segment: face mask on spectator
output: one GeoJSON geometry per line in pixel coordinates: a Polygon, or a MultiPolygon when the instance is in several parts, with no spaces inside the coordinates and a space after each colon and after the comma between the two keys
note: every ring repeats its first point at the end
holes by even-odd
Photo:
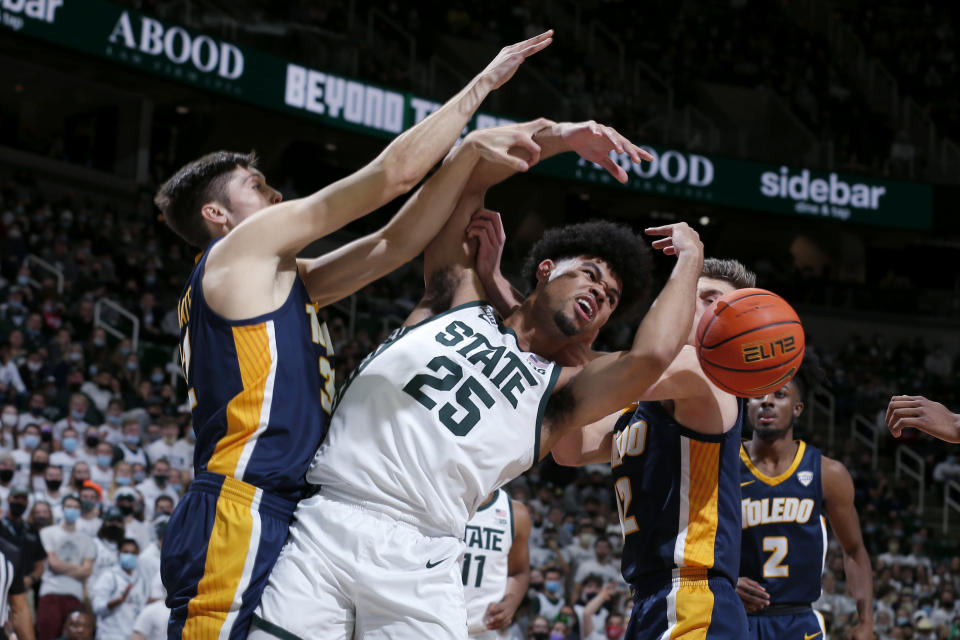
{"type": "Polygon", "coordinates": [[[121,425],[123,420],[122,416],[118,415],[107,415],[106,420],[111,424],[117,426],[121,425]]]}
{"type": "MultiPolygon", "coordinates": [[[[90,365],[88,368],[88,373],[91,377],[96,375],[98,372],[98,367],[95,365],[90,365]]],[[[103,388],[101,385],[97,385],[98,387],[103,388]]]]}
{"type": "Polygon", "coordinates": [[[169,488],[179,495],[181,491],[182,487],[182,484],[178,483],[169,483],[169,488]]]}
{"type": "Polygon", "coordinates": [[[550,636],[548,632],[533,632],[531,636],[532,640],[549,640],[550,636]]]}
{"type": "Polygon", "coordinates": [[[81,421],[82,421],[85,416],[85,412],[79,411],[71,411],[71,416],[74,420],[81,421]]]}
{"type": "Polygon", "coordinates": [[[114,542],[119,543],[123,538],[125,534],[125,528],[121,525],[105,525],[103,531],[103,537],[114,542]]]}
{"type": "Polygon", "coordinates": [[[43,410],[42,408],[38,407],[31,407],[29,410],[32,415],[36,417],[38,417],[42,414],[43,410]]]}
{"type": "Polygon", "coordinates": [[[120,505],[118,503],[117,507],[125,517],[133,514],[134,510],[134,506],[130,504],[120,505]]]}
{"type": "Polygon", "coordinates": [[[119,562],[122,568],[127,571],[132,571],[136,567],[137,563],[137,556],[132,553],[125,553],[127,552],[119,554],[119,562]]]}
{"type": "MultiPolygon", "coordinates": [[[[119,353],[124,356],[129,355],[130,351],[131,351],[130,348],[126,347],[122,347],[119,349],[119,353]]],[[[129,367],[129,362],[128,365],[129,367]]],[[[134,365],[136,364],[135,362],[134,365]]]]}
{"type": "Polygon", "coordinates": [[[151,375],[151,380],[154,384],[158,384],[162,382],[164,378],[163,374],[158,372],[151,375]]]}
{"type": "Polygon", "coordinates": [[[544,584],[545,590],[551,594],[555,595],[561,592],[563,587],[561,582],[556,580],[547,580],[544,584]]]}
{"type": "Polygon", "coordinates": [[[24,447],[28,449],[35,449],[40,443],[40,436],[33,434],[28,434],[24,436],[23,441],[24,447]]]}
{"type": "Polygon", "coordinates": [[[559,632],[551,632],[549,638],[551,640],[565,640],[565,635],[559,632]]]}
{"type": "Polygon", "coordinates": [[[572,523],[563,523],[562,528],[572,535],[573,534],[575,529],[575,525],[572,523]]]}
{"type": "Polygon", "coordinates": [[[130,476],[117,476],[115,479],[116,484],[120,486],[129,486],[132,482],[130,476]]]}
{"type": "Polygon", "coordinates": [[[34,520],[34,525],[37,530],[44,528],[53,524],[52,518],[42,517],[35,517],[34,520]]]}
{"type": "Polygon", "coordinates": [[[49,464],[45,462],[31,462],[31,468],[32,472],[36,474],[43,474],[46,470],[49,464]]]}
{"type": "Polygon", "coordinates": [[[85,443],[87,447],[92,449],[97,447],[100,440],[98,435],[90,435],[85,437],[85,443]]]}
{"type": "Polygon", "coordinates": [[[133,446],[137,446],[140,442],[140,435],[125,435],[124,440],[128,445],[133,446]]]}
{"type": "Polygon", "coordinates": [[[35,373],[43,368],[43,363],[41,362],[28,361],[27,366],[30,371],[35,373]]]}
{"type": "Polygon", "coordinates": [[[620,638],[624,631],[624,627],[612,625],[607,627],[606,628],[606,634],[608,639],[612,640],[616,640],[620,638]]]}
{"type": "Polygon", "coordinates": [[[76,437],[65,437],[62,441],[62,446],[63,450],[69,453],[72,453],[76,451],[78,446],[78,441],[76,437]]]}
{"type": "Polygon", "coordinates": [[[22,286],[25,286],[29,284],[29,276],[23,275],[18,275],[17,278],[17,283],[22,286]]]}
{"type": "Polygon", "coordinates": [[[168,480],[169,476],[166,474],[158,473],[153,474],[153,478],[156,484],[160,487],[164,487],[168,480]]]}
{"type": "Polygon", "coordinates": [[[88,513],[95,510],[97,506],[96,502],[92,500],[81,500],[81,509],[83,513],[88,513]]]}
{"type": "Polygon", "coordinates": [[[46,480],[46,485],[48,490],[52,493],[56,493],[60,488],[62,484],[62,480],[46,480]]]}
{"type": "Polygon", "coordinates": [[[53,438],[52,430],[44,429],[41,432],[41,440],[44,442],[52,442],[53,438]]]}
{"type": "Polygon", "coordinates": [[[27,503],[16,501],[18,502],[9,502],[9,509],[12,515],[16,517],[21,517],[26,510],[27,506],[27,503]]]}
{"type": "Polygon", "coordinates": [[[100,338],[97,338],[93,340],[93,345],[97,347],[101,347],[105,346],[105,340],[100,338]]]}
{"type": "Polygon", "coordinates": [[[583,547],[588,547],[594,542],[596,535],[592,533],[585,532],[580,534],[579,538],[580,542],[583,547]]]}
{"type": "Polygon", "coordinates": [[[0,469],[0,483],[7,484],[12,480],[14,473],[15,473],[13,469],[0,469]]]}
{"type": "Polygon", "coordinates": [[[134,482],[138,483],[142,482],[145,478],[146,476],[145,472],[141,471],[137,471],[133,473],[133,478],[134,482]]]}
{"type": "Polygon", "coordinates": [[[76,522],[80,515],[80,509],[75,507],[65,507],[63,510],[64,521],[69,524],[72,524],[76,522]]]}
{"type": "Polygon", "coordinates": [[[76,351],[69,354],[68,355],[68,359],[73,362],[77,362],[81,360],[83,358],[83,354],[80,352],[76,351]]]}
{"type": "Polygon", "coordinates": [[[16,425],[18,421],[18,415],[14,412],[4,412],[2,415],[2,423],[4,426],[11,427],[16,425]]]}
{"type": "Polygon", "coordinates": [[[128,361],[126,366],[128,370],[132,371],[136,371],[138,367],[138,363],[134,361],[128,361]]]}
{"type": "Polygon", "coordinates": [[[97,464],[101,467],[105,468],[111,466],[112,460],[112,456],[108,455],[97,455],[97,464]]]}

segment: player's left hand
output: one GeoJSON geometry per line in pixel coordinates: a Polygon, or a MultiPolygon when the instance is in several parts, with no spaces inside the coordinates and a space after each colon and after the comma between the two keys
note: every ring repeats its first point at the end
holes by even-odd
{"type": "Polygon", "coordinates": [[[489,605],[485,613],[484,618],[488,629],[499,629],[508,626],[512,620],[513,612],[508,610],[502,602],[494,602],[489,605]]]}
{"type": "Polygon", "coordinates": [[[740,576],[736,586],[736,592],[742,601],[747,613],[751,613],[766,607],[770,604],[769,594],[760,584],[748,578],[740,576]]]}
{"type": "Polygon", "coordinates": [[[635,145],[613,128],[591,120],[578,123],[563,123],[556,125],[559,134],[569,148],[585,159],[603,167],[619,182],[627,183],[628,175],[624,169],[610,158],[610,152],[625,153],[637,164],[642,160],[653,161],[653,155],[635,145]]]}
{"type": "Polygon", "coordinates": [[[492,163],[505,165],[516,171],[525,171],[538,162],[540,157],[541,147],[533,140],[534,128],[525,124],[513,124],[473,131],[465,138],[464,143],[476,150],[480,157],[492,163]],[[523,158],[510,153],[511,149],[524,156],[523,158]]]}
{"type": "Polygon", "coordinates": [[[955,421],[954,415],[944,405],[921,396],[892,396],[886,412],[886,423],[893,437],[900,437],[904,427],[911,427],[920,429],[928,432],[932,430],[937,432],[951,429],[955,421]]]}
{"type": "Polygon", "coordinates": [[[526,58],[549,46],[552,42],[553,31],[552,29],[530,39],[504,47],[478,76],[479,79],[489,82],[490,90],[497,89],[509,80],[526,58]]]}
{"type": "Polygon", "coordinates": [[[477,239],[476,268],[478,273],[483,281],[499,274],[502,254],[506,238],[501,218],[499,213],[483,208],[475,212],[466,230],[467,237],[477,239]]]}

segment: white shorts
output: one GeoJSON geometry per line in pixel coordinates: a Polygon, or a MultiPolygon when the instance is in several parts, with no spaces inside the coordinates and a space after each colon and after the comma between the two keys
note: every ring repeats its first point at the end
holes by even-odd
{"type": "Polygon", "coordinates": [[[300,502],[287,541],[272,572],[258,608],[248,638],[255,640],[302,638],[321,638],[325,640],[349,640],[355,638],[414,639],[463,639],[467,637],[466,610],[463,598],[460,558],[464,548],[461,540],[453,537],[430,537],[410,525],[360,505],[317,495],[300,502]]]}

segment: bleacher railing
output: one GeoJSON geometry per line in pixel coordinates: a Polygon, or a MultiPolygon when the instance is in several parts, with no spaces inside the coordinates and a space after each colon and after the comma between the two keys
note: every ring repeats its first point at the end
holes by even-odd
{"type": "MultiPolygon", "coordinates": [[[[34,265],[52,274],[56,278],[57,293],[62,295],[64,287],[64,277],[62,269],[48,262],[33,254],[28,254],[24,261],[22,266],[32,270],[34,265]]],[[[29,283],[36,288],[40,288],[43,284],[31,275],[29,279],[29,283]]]]}
{"type": "Polygon", "coordinates": [[[950,510],[960,513],[960,483],[953,481],[949,481],[945,484],[944,491],[943,522],[943,528],[942,530],[944,534],[948,534],[950,510]]]}
{"type": "Polygon", "coordinates": [[[851,420],[851,437],[854,443],[864,445],[871,453],[871,465],[873,470],[876,470],[878,465],[879,441],[879,434],[874,424],[863,416],[859,414],[855,414],[851,420]]]}
{"type": "Polygon", "coordinates": [[[808,433],[812,433],[815,429],[815,425],[824,425],[827,430],[827,441],[828,447],[832,448],[835,437],[835,410],[836,404],[834,394],[828,390],[822,387],[814,390],[810,397],[810,407],[805,411],[807,418],[807,429],[808,433]]]}
{"type": "Polygon", "coordinates": [[[140,321],[138,317],[119,304],[107,298],[99,298],[94,305],[94,326],[103,328],[105,332],[121,340],[127,338],[131,339],[131,345],[134,352],[138,349],[140,326],[140,321]],[[130,333],[126,333],[117,327],[109,323],[104,313],[104,308],[115,314],[126,318],[130,321],[132,329],[130,333]]]}
{"type": "MultiPolygon", "coordinates": [[[[925,503],[925,463],[922,457],[907,446],[902,445],[897,448],[895,456],[895,478],[900,479],[902,475],[912,479],[918,484],[918,513],[922,515],[925,503]]],[[[960,490],[960,485],[956,487],[960,490]]]]}

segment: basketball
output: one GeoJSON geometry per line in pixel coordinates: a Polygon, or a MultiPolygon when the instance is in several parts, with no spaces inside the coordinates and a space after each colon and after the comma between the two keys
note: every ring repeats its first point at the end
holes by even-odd
{"type": "Polygon", "coordinates": [[[803,359],[805,344],[803,328],[794,309],[779,295],[763,289],[750,288],[736,290],[717,299],[704,314],[697,327],[696,338],[697,355],[704,371],[714,384],[726,391],[739,397],[756,397],[780,388],[795,375],[803,359]]]}

